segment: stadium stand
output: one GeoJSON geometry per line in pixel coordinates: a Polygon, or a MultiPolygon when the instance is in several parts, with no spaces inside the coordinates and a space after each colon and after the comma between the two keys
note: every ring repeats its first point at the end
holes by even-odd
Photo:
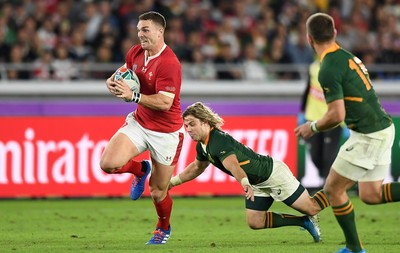
{"type": "Polygon", "coordinates": [[[307,43],[304,30],[305,19],[312,13],[319,11],[327,12],[334,17],[339,33],[338,42],[361,58],[367,66],[373,79],[387,80],[400,79],[400,5],[398,0],[354,1],[327,0],[309,1],[265,1],[248,0],[236,1],[219,0],[129,1],[124,0],[116,1],[99,0],[73,1],[69,0],[29,1],[18,0],[14,1],[0,1],[0,75],[2,80],[80,80],[103,79],[115,70],[124,60],[124,55],[131,45],[138,42],[136,28],[138,14],[144,11],[153,10],[160,12],[169,20],[166,32],[166,42],[176,53],[183,64],[183,78],[198,80],[219,80],[227,77],[219,73],[235,68],[234,79],[247,80],[257,79],[274,80],[298,80],[304,77],[308,64],[312,61],[313,53],[307,43]],[[254,74],[254,69],[263,72],[254,74]],[[225,56],[232,60],[222,60],[225,56]]]}

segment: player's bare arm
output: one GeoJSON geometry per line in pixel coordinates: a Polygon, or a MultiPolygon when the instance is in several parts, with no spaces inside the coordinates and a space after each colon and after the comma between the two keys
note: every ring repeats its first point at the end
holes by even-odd
{"type": "Polygon", "coordinates": [[[169,189],[177,185],[190,181],[194,179],[203,173],[210,163],[209,161],[199,161],[196,159],[195,161],[191,163],[178,175],[172,178],[169,185],[169,189]]]}
{"type": "Polygon", "coordinates": [[[156,93],[158,94],[148,95],[144,95],[143,93],[140,101],[140,105],[141,105],[154,110],[164,111],[168,111],[171,107],[173,103],[174,99],[173,93],[172,95],[170,95],[171,93],[166,94],[160,93],[156,93]]]}
{"type": "Polygon", "coordinates": [[[235,154],[232,154],[224,159],[222,162],[225,168],[230,171],[235,178],[242,186],[246,194],[246,198],[251,200],[254,201],[254,193],[252,188],[249,182],[246,174],[242,168],[240,167],[239,163],[235,154]]]}
{"type": "Polygon", "coordinates": [[[337,126],[342,122],[344,121],[345,117],[345,110],[344,101],[343,99],[339,99],[331,102],[326,105],[328,105],[328,109],[327,111],[319,121],[318,119],[317,128],[320,131],[326,131],[331,129],[337,126]]]}
{"type": "Polygon", "coordinates": [[[321,119],[313,122],[308,122],[295,128],[295,135],[305,139],[309,139],[311,137],[316,133],[322,131],[326,131],[331,129],[337,126],[344,121],[345,115],[344,99],[338,99],[328,103],[328,109],[321,119]]]}

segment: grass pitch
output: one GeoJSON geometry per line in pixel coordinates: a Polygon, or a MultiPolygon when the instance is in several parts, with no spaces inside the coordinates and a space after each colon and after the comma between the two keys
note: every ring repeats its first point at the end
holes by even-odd
{"type": "MultiPolygon", "coordinates": [[[[311,236],[297,227],[290,227],[253,231],[247,227],[243,197],[213,198],[209,197],[195,198],[184,198],[174,197],[174,207],[171,219],[172,229],[171,238],[165,246],[149,246],[145,245],[152,235],[157,218],[151,198],[144,198],[137,201],[132,201],[126,198],[116,199],[77,199],[61,200],[57,199],[35,200],[0,200],[0,252],[116,252],[141,252],[196,253],[200,252],[211,253],[244,253],[271,252],[277,253],[298,252],[313,253],[334,252],[343,246],[344,237],[329,207],[320,214],[320,224],[323,235],[321,243],[314,243],[311,236]]],[[[358,198],[352,198],[356,213],[359,233],[368,252],[380,252],[391,253],[400,252],[399,227],[399,203],[374,206],[368,206],[360,202],[358,198]]],[[[280,203],[275,203],[270,210],[297,214],[297,212],[280,203]]]]}

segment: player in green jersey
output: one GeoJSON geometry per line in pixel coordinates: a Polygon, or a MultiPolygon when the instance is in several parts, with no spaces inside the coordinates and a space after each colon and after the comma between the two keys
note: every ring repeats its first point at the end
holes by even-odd
{"type": "Polygon", "coordinates": [[[307,230],[312,235],[315,242],[320,242],[320,230],[315,215],[322,209],[320,205],[328,205],[328,201],[319,197],[311,198],[307,191],[293,175],[285,163],[269,156],[257,154],[253,150],[234,139],[231,135],[221,130],[223,119],[202,103],[197,102],[187,108],[183,114],[184,124],[188,133],[193,140],[197,142],[196,148],[197,154],[195,160],[187,166],[185,170],[171,179],[170,188],[191,180],[200,175],[207,167],[211,163],[220,170],[235,178],[242,186],[246,196],[246,208],[247,222],[250,228],[255,229],[273,228],[285,226],[299,226],[307,230]],[[276,199],[307,215],[298,216],[287,214],[283,214],[267,211],[276,199]]]}
{"type": "Polygon", "coordinates": [[[362,201],[368,204],[378,204],[390,202],[396,202],[400,200],[400,182],[383,184],[383,180],[387,174],[391,160],[391,151],[394,140],[395,130],[391,118],[382,107],[371,83],[367,70],[359,58],[342,48],[336,43],[336,31],[333,18],[325,13],[317,13],[310,16],[306,23],[308,38],[310,44],[320,59],[321,63],[318,79],[323,89],[328,110],[320,119],[303,124],[295,129],[296,135],[307,139],[319,131],[326,131],[335,127],[344,120],[350,130],[350,135],[348,139],[342,146],[333,164],[324,186],[324,192],[327,196],[332,207],[335,216],[343,231],[346,241],[346,245],[339,253],[356,252],[366,252],[357,233],[355,219],[354,208],[347,195],[347,190],[358,182],[359,195],[362,201]]]}

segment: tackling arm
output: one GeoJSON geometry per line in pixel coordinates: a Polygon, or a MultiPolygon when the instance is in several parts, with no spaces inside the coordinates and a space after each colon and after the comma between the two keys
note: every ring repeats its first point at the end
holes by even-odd
{"type": "Polygon", "coordinates": [[[204,172],[204,171],[210,163],[209,161],[200,161],[196,159],[196,160],[188,165],[180,174],[175,176],[171,178],[169,186],[169,189],[180,184],[190,181],[197,177],[204,172]]]}

